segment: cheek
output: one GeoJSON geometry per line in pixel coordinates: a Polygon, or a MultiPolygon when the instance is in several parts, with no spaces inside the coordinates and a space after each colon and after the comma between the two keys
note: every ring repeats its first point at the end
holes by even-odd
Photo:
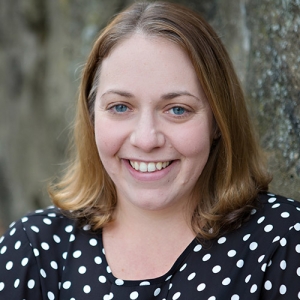
{"type": "Polygon", "coordinates": [[[122,133],[114,126],[109,122],[102,120],[104,121],[95,120],[95,137],[96,143],[100,158],[101,159],[103,163],[106,163],[102,160],[110,156],[114,156],[118,151],[121,146],[121,137],[122,133]]]}
{"type": "Polygon", "coordinates": [[[208,156],[210,151],[211,141],[211,127],[207,124],[193,124],[181,132],[179,129],[176,134],[176,141],[173,142],[175,146],[180,153],[188,159],[194,159],[192,158],[202,159],[206,160],[208,156]]]}

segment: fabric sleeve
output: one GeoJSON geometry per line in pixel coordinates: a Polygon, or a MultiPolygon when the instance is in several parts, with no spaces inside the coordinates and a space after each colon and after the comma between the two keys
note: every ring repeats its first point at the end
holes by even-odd
{"type": "Polygon", "coordinates": [[[0,240],[0,300],[14,299],[15,300],[24,299],[28,300],[39,299],[43,299],[40,286],[39,272],[35,256],[34,255],[33,250],[27,236],[21,220],[11,226],[11,227],[0,240]]]}
{"type": "Polygon", "coordinates": [[[274,252],[271,259],[266,267],[264,279],[264,285],[261,291],[262,293],[260,299],[276,300],[281,299],[300,299],[300,223],[297,223],[296,225],[290,228],[287,234],[283,237],[278,237],[274,242],[278,243],[278,246],[274,252]]]}

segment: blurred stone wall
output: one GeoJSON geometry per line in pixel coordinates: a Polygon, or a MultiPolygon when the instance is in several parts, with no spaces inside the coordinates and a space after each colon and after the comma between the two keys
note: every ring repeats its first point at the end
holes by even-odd
{"type": "MultiPolygon", "coordinates": [[[[112,16],[133,1],[111,0],[1,0],[0,5],[0,221],[5,228],[11,220],[18,218],[28,211],[51,204],[45,190],[50,178],[64,168],[67,142],[74,110],[81,71],[96,35],[112,16]]],[[[213,26],[222,38],[233,60],[247,96],[250,111],[261,138],[261,142],[269,157],[270,169],[274,175],[271,190],[300,200],[300,74],[299,70],[300,60],[300,0],[183,0],[174,2],[183,3],[195,10],[200,11],[213,26]]]]}

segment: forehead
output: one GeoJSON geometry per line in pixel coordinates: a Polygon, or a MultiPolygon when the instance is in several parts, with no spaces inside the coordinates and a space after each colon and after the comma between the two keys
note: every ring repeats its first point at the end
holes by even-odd
{"type": "Polygon", "coordinates": [[[159,89],[164,87],[169,88],[183,88],[188,87],[194,90],[199,88],[200,85],[193,64],[185,51],[178,45],[174,42],[170,41],[165,38],[149,36],[137,33],[133,35],[117,44],[106,58],[102,61],[99,86],[101,88],[107,85],[124,84],[123,88],[128,86],[135,87],[146,85],[155,89],[159,89]]]}

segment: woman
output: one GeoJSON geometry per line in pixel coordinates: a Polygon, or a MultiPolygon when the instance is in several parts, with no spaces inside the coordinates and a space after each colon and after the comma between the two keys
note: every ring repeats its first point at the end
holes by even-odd
{"type": "Polygon", "coordinates": [[[75,153],[68,172],[58,184],[51,187],[50,192],[55,207],[35,212],[16,222],[0,241],[0,299],[258,299],[300,299],[300,205],[293,200],[267,193],[270,180],[249,121],[241,88],[225,49],[217,35],[205,21],[192,11],[170,3],[155,2],[151,3],[136,3],[116,17],[104,30],[95,43],[87,62],[82,79],[75,126],[75,153]]]}

